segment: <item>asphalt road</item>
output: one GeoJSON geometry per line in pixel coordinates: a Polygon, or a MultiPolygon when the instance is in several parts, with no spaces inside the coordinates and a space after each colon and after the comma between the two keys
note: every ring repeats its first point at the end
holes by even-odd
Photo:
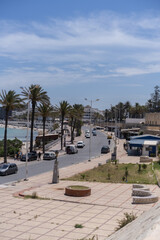
{"type": "MultiPolygon", "coordinates": [[[[65,167],[74,164],[85,161],[89,159],[89,143],[90,139],[88,138],[86,139],[85,140],[85,147],[83,148],[79,148],[77,154],[68,155],[68,154],[63,155],[58,157],[59,164],[59,168],[65,167]]],[[[28,177],[34,176],[43,173],[47,172],[52,170],[54,165],[54,160],[50,161],[36,161],[28,162],[28,177]]],[[[91,136],[91,149],[90,153],[91,159],[92,161],[92,157],[100,156],[101,152],[101,148],[102,146],[107,144],[108,140],[104,133],[97,131],[97,136],[91,136]]],[[[18,166],[18,172],[15,174],[4,176],[0,176],[0,184],[4,184],[6,183],[18,181],[25,178],[25,163],[18,166]]]]}

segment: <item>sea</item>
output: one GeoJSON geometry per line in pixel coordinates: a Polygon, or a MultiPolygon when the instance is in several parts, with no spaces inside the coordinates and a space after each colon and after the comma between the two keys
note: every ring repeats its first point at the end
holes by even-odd
{"type": "MultiPolygon", "coordinates": [[[[26,141],[27,131],[27,129],[23,129],[11,128],[7,128],[7,139],[13,140],[14,138],[18,138],[20,140],[24,142],[26,141]]],[[[1,127],[0,130],[0,140],[3,140],[4,138],[4,128],[1,127]]],[[[35,130],[33,133],[33,137],[34,141],[35,139],[38,134],[37,130],[36,132],[35,130]]],[[[28,140],[30,140],[30,128],[29,131],[29,135],[28,140]]]]}

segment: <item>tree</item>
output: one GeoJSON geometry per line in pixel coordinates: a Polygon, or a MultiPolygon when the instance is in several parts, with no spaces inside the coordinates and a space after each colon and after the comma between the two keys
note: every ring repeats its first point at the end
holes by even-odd
{"type": "Polygon", "coordinates": [[[46,118],[50,116],[53,110],[53,106],[52,106],[49,104],[47,104],[43,103],[39,105],[37,109],[38,109],[38,111],[42,117],[43,125],[43,155],[45,152],[45,128],[46,118]]]}
{"type": "Polygon", "coordinates": [[[20,99],[19,94],[16,94],[15,91],[11,90],[7,92],[2,90],[2,92],[0,94],[0,103],[5,110],[5,123],[4,140],[4,162],[7,163],[7,130],[8,122],[9,112],[21,106],[21,104],[22,100],[20,99]]]}
{"type": "Polygon", "coordinates": [[[129,101],[128,101],[124,104],[125,112],[125,117],[130,117],[130,115],[131,107],[132,107],[129,101]]]}
{"type": "Polygon", "coordinates": [[[153,107],[154,111],[160,111],[160,90],[158,85],[157,84],[154,88],[154,93],[151,94],[151,101],[152,99],[153,107]]]}
{"type": "Polygon", "coordinates": [[[64,130],[63,128],[65,116],[70,112],[68,111],[72,108],[71,107],[67,101],[61,101],[59,104],[59,106],[56,106],[56,110],[59,114],[60,115],[61,127],[61,151],[63,148],[63,140],[64,130]]]}
{"type": "Polygon", "coordinates": [[[23,88],[22,93],[23,97],[24,95],[24,100],[28,100],[28,97],[31,102],[32,108],[31,122],[31,126],[30,143],[30,153],[33,149],[33,133],[34,123],[35,109],[38,103],[47,104],[49,103],[49,98],[46,91],[43,90],[41,86],[32,84],[29,88],[23,88]]]}
{"type": "Polygon", "coordinates": [[[81,133],[82,120],[81,122],[84,112],[84,108],[82,104],[74,104],[72,108],[70,109],[69,114],[70,119],[71,131],[71,143],[73,143],[74,137],[74,132],[76,128],[77,135],[78,137],[81,133]]]}

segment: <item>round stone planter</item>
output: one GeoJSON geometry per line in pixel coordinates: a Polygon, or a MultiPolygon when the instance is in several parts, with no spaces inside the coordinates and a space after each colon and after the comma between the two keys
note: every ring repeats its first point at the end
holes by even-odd
{"type": "Polygon", "coordinates": [[[85,186],[77,185],[71,185],[73,186],[69,186],[65,188],[65,195],[69,196],[78,197],[83,197],[91,195],[91,188],[85,186]]]}

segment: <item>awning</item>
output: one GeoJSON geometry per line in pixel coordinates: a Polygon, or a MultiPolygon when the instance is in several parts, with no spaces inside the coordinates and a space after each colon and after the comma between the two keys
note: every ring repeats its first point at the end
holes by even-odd
{"type": "Polygon", "coordinates": [[[142,139],[132,139],[128,142],[130,147],[143,147],[144,145],[151,146],[156,146],[160,141],[157,140],[156,142],[154,139],[154,141],[142,139]]]}

